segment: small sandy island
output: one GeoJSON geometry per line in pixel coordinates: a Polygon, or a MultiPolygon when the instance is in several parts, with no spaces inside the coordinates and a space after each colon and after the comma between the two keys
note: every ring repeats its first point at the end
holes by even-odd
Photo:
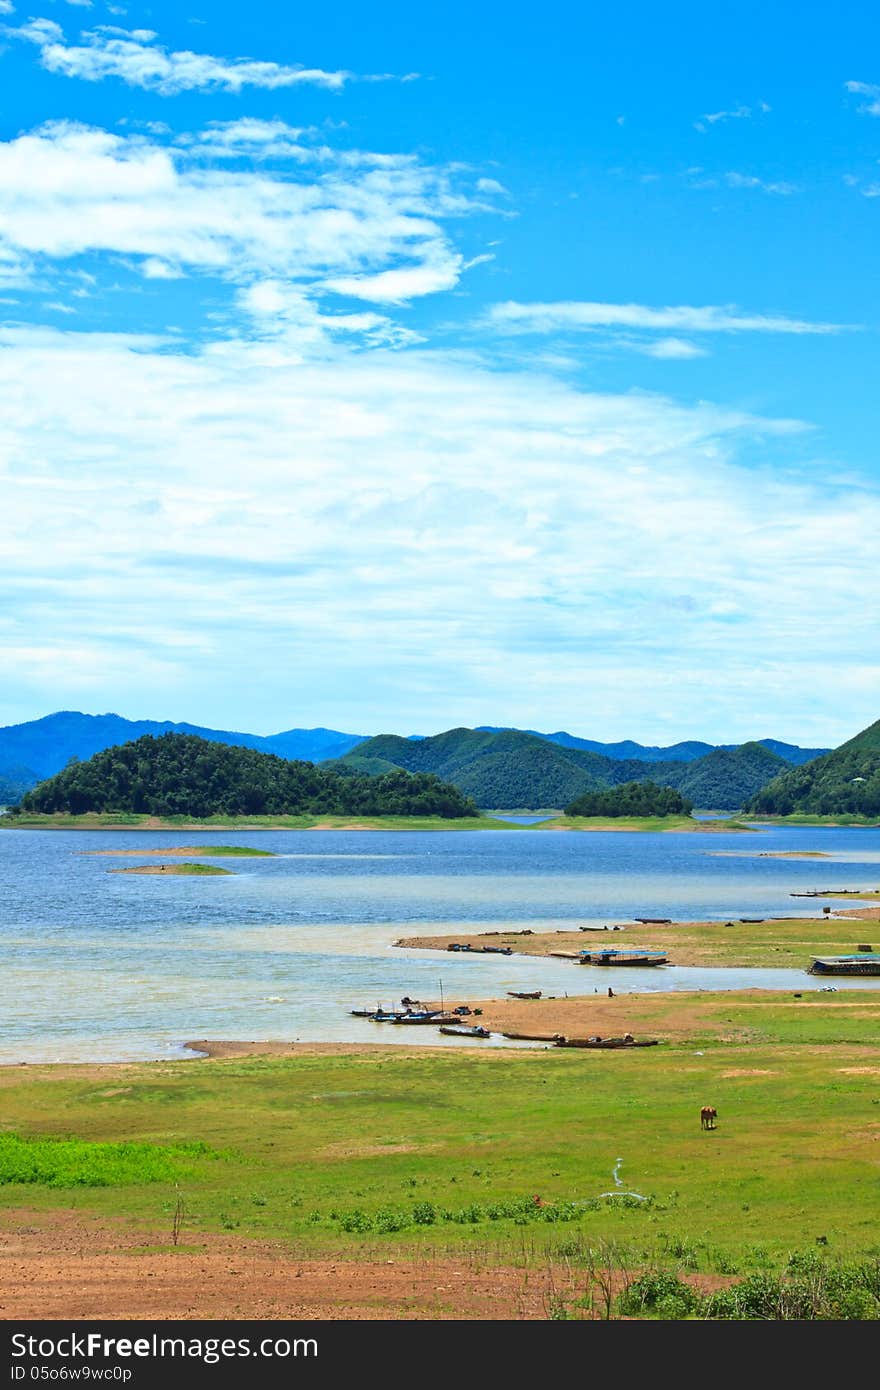
{"type": "Polygon", "coordinates": [[[151,875],[204,876],[231,875],[233,871],[217,866],[183,862],[185,863],[155,864],[141,865],[108,870],[108,872],[116,874],[141,875],[151,875]]]}
{"type": "Polygon", "coordinates": [[[114,857],[178,856],[193,855],[199,857],[275,857],[272,852],[248,847],[224,845],[186,846],[167,846],[118,849],[106,849],[80,852],[86,857],[114,857]]]}
{"type": "Polygon", "coordinates": [[[740,857],[786,859],[834,859],[833,855],[827,852],[811,850],[759,851],[743,850],[706,851],[711,857],[740,857]]]}

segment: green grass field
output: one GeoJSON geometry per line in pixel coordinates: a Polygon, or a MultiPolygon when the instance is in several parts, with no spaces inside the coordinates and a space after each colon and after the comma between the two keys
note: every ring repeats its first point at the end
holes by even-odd
{"type": "MultiPolygon", "coordinates": [[[[836,918],[824,915],[810,918],[770,919],[759,922],[720,921],[655,925],[626,925],[620,932],[537,931],[527,936],[514,932],[493,931],[486,935],[466,933],[404,937],[397,944],[405,948],[446,949],[449,943],[469,943],[475,947],[487,944],[510,947],[514,953],[544,957],[555,951],[573,952],[607,947],[613,949],[653,949],[667,952],[671,964],[706,967],[764,967],[808,970],[813,956],[855,953],[859,944],[871,944],[880,954],[880,921],[855,918],[836,918]]],[[[584,992],[596,982],[597,971],[575,964],[571,993],[584,992]]],[[[877,894],[848,895],[847,901],[877,900],[877,894]]],[[[661,988],[663,975],[660,969],[657,977],[661,988]]]]}
{"type": "Polygon", "coordinates": [[[0,1207],[78,1207],[162,1229],[183,1191],[189,1232],[225,1230],[294,1242],[297,1250],[355,1255],[379,1251],[481,1250],[487,1258],[515,1259],[576,1251],[600,1240],[619,1242],[643,1257],[667,1254],[679,1267],[738,1272],[783,1265],[790,1251],[825,1246],[842,1258],[878,1252],[877,1148],[880,1137],[880,994],[843,990],[795,1005],[790,996],[703,996],[689,1001],[691,1023],[675,1041],[637,1053],[414,1051],[394,1048],[227,1061],[140,1064],[116,1068],[28,1067],[0,1071],[2,1130],[17,1139],[0,1141],[0,1207]],[[719,1109],[718,1130],[701,1132],[698,1111],[707,1102],[719,1109]],[[40,1164],[22,1179],[28,1140],[40,1164]],[[74,1140],[53,1163],[51,1139],[74,1140]],[[125,1144],[123,1169],[115,1148],[125,1144]]]}

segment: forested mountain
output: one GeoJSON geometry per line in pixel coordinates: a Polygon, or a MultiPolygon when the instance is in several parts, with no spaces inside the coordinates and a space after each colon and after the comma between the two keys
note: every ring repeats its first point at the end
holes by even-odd
{"type": "Polygon", "coordinates": [[[190,734],[209,741],[274,753],[284,758],[303,759],[315,762],[339,758],[362,741],[362,737],[327,729],[295,729],[265,737],[243,733],[213,730],[185,723],[128,720],[113,713],[95,716],[72,711],[61,711],[40,719],[0,729],[0,776],[12,779],[12,768],[24,770],[26,786],[60,771],[71,758],[86,760],[97,752],[148,735],[159,735],[170,732],[190,734]]]}
{"type": "Polygon", "coordinates": [[[168,733],[155,737],[150,735],[98,753],[84,763],[75,762],[25,795],[20,806],[26,811],[49,813],[118,812],[145,813],[157,816],[183,815],[201,818],[213,815],[281,814],[432,815],[454,818],[476,815],[476,809],[461,792],[427,773],[412,776],[398,768],[377,778],[286,759],[253,750],[207,741],[193,735],[168,733]]]}
{"type": "Polygon", "coordinates": [[[388,734],[367,740],[342,760],[342,765],[375,775],[394,766],[431,772],[453,783],[484,808],[533,808],[565,806],[586,792],[648,780],[677,790],[696,805],[734,810],[785,765],[779,757],[755,742],[733,750],[714,750],[694,761],[647,762],[607,758],[587,750],[554,744],[536,735],[518,732],[461,729],[416,741],[388,734]]]}
{"type": "Polygon", "coordinates": [[[880,817],[880,720],[837,749],[803,766],[784,771],[752,796],[746,808],[752,813],[785,815],[798,812],[827,815],[846,813],[880,817]]]}
{"type": "MultiPolygon", "coordinates": [[[[562,805],[592,785],[614,785],[651,776],[659,783],[680,787],[700,805],[711,803],[731,808],[761,785],[757,763],[746,772],[706,783],[681,781],[688,768],[699,769],[704,758],[719,751],[704,743],[689,740],[667,748],[647,747],[629,740],[605,745],[560,731],[552,734],[508,729],[458,729],[428,738],[385,735],[371,739],[326,728],[294,729],[268,736],[210,729],[184,723],[129,720],[114,714],[92,716],[69,710],[26,723],[0,728],[0,803],[15,801],[25,789],[60,771],[72,757],[84,761],[99,752],[149,734],[184,733],[210,741],[317,763],[345,759],[346,766],[374,775],[400,766],[412,771],[428,771],[454,782],[484,805],[562,805]]],[[[743,747],[771,749],[791,763],[802,762],[815,752],[772,740],[743,747]]]]}
{"type": "Polygon", "coordinates": [[[13,766],[0,775],[0,806],[10,805],[18,802],[20,798],[37,780],[31,770],[27,768],[17,768],[13,766]]]}
{"type": "Polygon", "coordinates": [[[414,742],[395,735],[381,735],[367,741],[344,759],[342,764],[369,771],[395,766],[412,771],[430,771],[454,784],[484,807],[561,807],[587,788],[607,786],[606,761],[594,754],[564,750],[534,736],[517,732],[492,733],[460,728],[414,742]]]}
{"type": "Polygon", "coordinates": [[[706,808],[738,809],[761,787],[789,766],[783,759],[760,744],[752,742],[732,750],[716,749],[694,762],[684,765],[680,774],[667,774],[664,778],[666,785],[675,787],[695,805],[706,808]]]}
{"type": "Polygon", "coordinates": [[[672,788],[659,786],[651,781],[629,782],[605,791],[591,791],[584,794],[564,809],[567,816],[647,817],[663,817],[673,815],[689,815],[693,808],[692,803],[672,788]]]}

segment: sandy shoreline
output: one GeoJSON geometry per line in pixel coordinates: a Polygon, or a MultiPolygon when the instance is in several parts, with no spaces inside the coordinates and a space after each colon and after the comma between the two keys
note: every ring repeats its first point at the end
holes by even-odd
{"type": "MultiPolygon", "coordinates": [[[[444,1000],[447,1009],[463,1005],[483,1012],[463,1017],[463,1023],[479,1023],[496,1035],[495,1045],[465,1038],[447,1049],[413,1040],[402,1044],[377,1041],[296,1042],[282,1039],[244,1040],[215,1038],[186,1041],[190,1056],[149,1060],[24,1062],[0,1063],[0,1090],[27,1066],[28,1074],[49,1080],[66,1075],[98,1079],[145,1067],[160,1073],[191,1062],[224,1063],[259,1058],[410,1056],[440,1060],[464,1049],[492,1058],[532,1058],[545,1054],[557,1034],[572,1038],[620,1036],[628,1032],[638,1040],[654,1038],[673,1045],[700,1036],[742,1045],[750,1040],[729,1025],[730,1003],[760,1009],[770,1000],[794,1009],[828,1008],[829,996],[818,990],[777,990],[754,988],[739,991],[651,992],[615,993],[609,998],[606,984],[600,981],[590,993],[527,1000],[471,996],[444,1000]],[[539,1035],[534,1048],[497,1045],[498,1033],[539,1035]]],[[[835,993],[832,1006],[847,1013],[880,1014],[880,990],[835,993]]],[[[426,1005],[439,1007],[439,1001],[425,1000],[426,1005]]],[[[619,1054],[585,1053],[590,1056],[619,1054]]]]}

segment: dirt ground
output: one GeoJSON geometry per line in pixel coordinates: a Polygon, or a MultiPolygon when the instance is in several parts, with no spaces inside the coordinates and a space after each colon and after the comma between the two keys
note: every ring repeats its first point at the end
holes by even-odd
{"type": "Polygon", "coordinates": [[[168,1236],[98,1219],[76,1211],[36,1212],[19,1210],[0,1214],[0,1319],[175,1319],[345,1320],[452,1319],[501,1320],[540,1319],[548,1317],[551,1296],[575,1297],[583,1291],[565,1270],[494,1267],[489,1271],[470,1256],[375,1259],[299,1258],[289,1246],[199,1234],[192,1243],[169,1246],[168,1236]]]}

